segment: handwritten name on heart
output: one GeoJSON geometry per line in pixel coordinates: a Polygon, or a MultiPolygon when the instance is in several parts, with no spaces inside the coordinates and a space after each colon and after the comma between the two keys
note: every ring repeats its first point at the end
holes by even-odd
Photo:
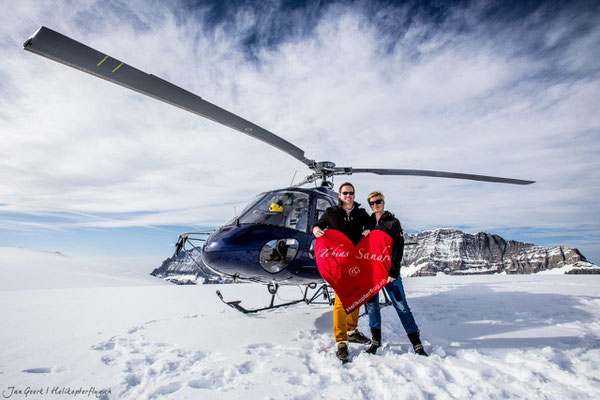
{"type": "Polygon", "coordinates": [[[326,233],[315,241],[315,257],[319,271],[324,280],[331,286],[342,303],[346,312],[349,313],[360,307],[382,288],[385,286],[391,264],[391,259],[393,240],[389,235],[380,230],[375,230],[361,240],[356,246],[342,232],[329,228],[326,233]]]}

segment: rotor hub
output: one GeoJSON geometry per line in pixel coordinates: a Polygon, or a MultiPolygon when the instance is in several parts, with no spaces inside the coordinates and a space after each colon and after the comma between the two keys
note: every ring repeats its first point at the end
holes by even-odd
{"type": "Polygon", "coordinates": [[[318,171],[329,172],[334,173],[336,164],[334,162],[328,161],[324,161],[316,164],[316,168],[314,168],[318,171]]]}

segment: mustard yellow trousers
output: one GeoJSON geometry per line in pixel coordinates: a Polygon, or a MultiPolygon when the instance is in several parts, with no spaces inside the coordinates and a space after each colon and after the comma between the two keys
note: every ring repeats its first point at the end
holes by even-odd
{"type": "Polygon", "coordinates": [[[358,308],[350,314],[346,314],[345,310],[337,295],[335,297],[333,309],[333,330],[336,343],[337,342],[348,341],[347,332],[355,330],[358,324],[360,308],[358,308]]]}

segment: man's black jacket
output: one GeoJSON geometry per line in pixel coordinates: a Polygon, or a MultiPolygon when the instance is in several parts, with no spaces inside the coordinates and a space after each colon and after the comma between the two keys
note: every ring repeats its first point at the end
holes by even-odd
{"type": "Polygon", "coordinates": [[[404,241],[402,228],[400,222],[393,214],[386,210],[377,222],[374,212],[371,216],[372,223],[374,227],[373,229],[378,229],[382,230],[391,236],[393,240],[392,257],[392,262],[390,270],[388,274],[391,277],[397,279],[400,273],[401,263],[403,257],[404,241]]]}
{"type": "Polygon", "coordinates": [[[330,228],[338,230],[345,234],[355,245],[361,240],[363,231],[367,229],[372,229],[374,225],[375,220],[370,218],[367,212],[362,208],[360,208],[360,204],[355,202],[352,210],[349,215],[341,205],[341,204],[327,208],[318,221],[316,221],[311,230],[316,226],[322,229],[330,228]]]}

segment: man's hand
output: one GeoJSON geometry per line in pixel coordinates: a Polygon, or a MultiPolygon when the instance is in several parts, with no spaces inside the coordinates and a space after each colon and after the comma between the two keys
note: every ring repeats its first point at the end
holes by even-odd
{"type": "Polygon", "coordinates": [[[396,280],[397,279],[389,276],[388,275],[387,282],[388,283],[392,282],[396,280]]]}
{"type": "Polygon", "coordinates": [[[324,230],[323,230],[317,226],[315,226],[312,231],[313,235],[318,238],[322,236],[324,234],[324,230]]]}
{"type": "Polygon", "coordinates": [[[370,230],[366,229],[368,230],[363,231],[362,234],[364,236],[366,236],[370,234],[370,230]]]}

